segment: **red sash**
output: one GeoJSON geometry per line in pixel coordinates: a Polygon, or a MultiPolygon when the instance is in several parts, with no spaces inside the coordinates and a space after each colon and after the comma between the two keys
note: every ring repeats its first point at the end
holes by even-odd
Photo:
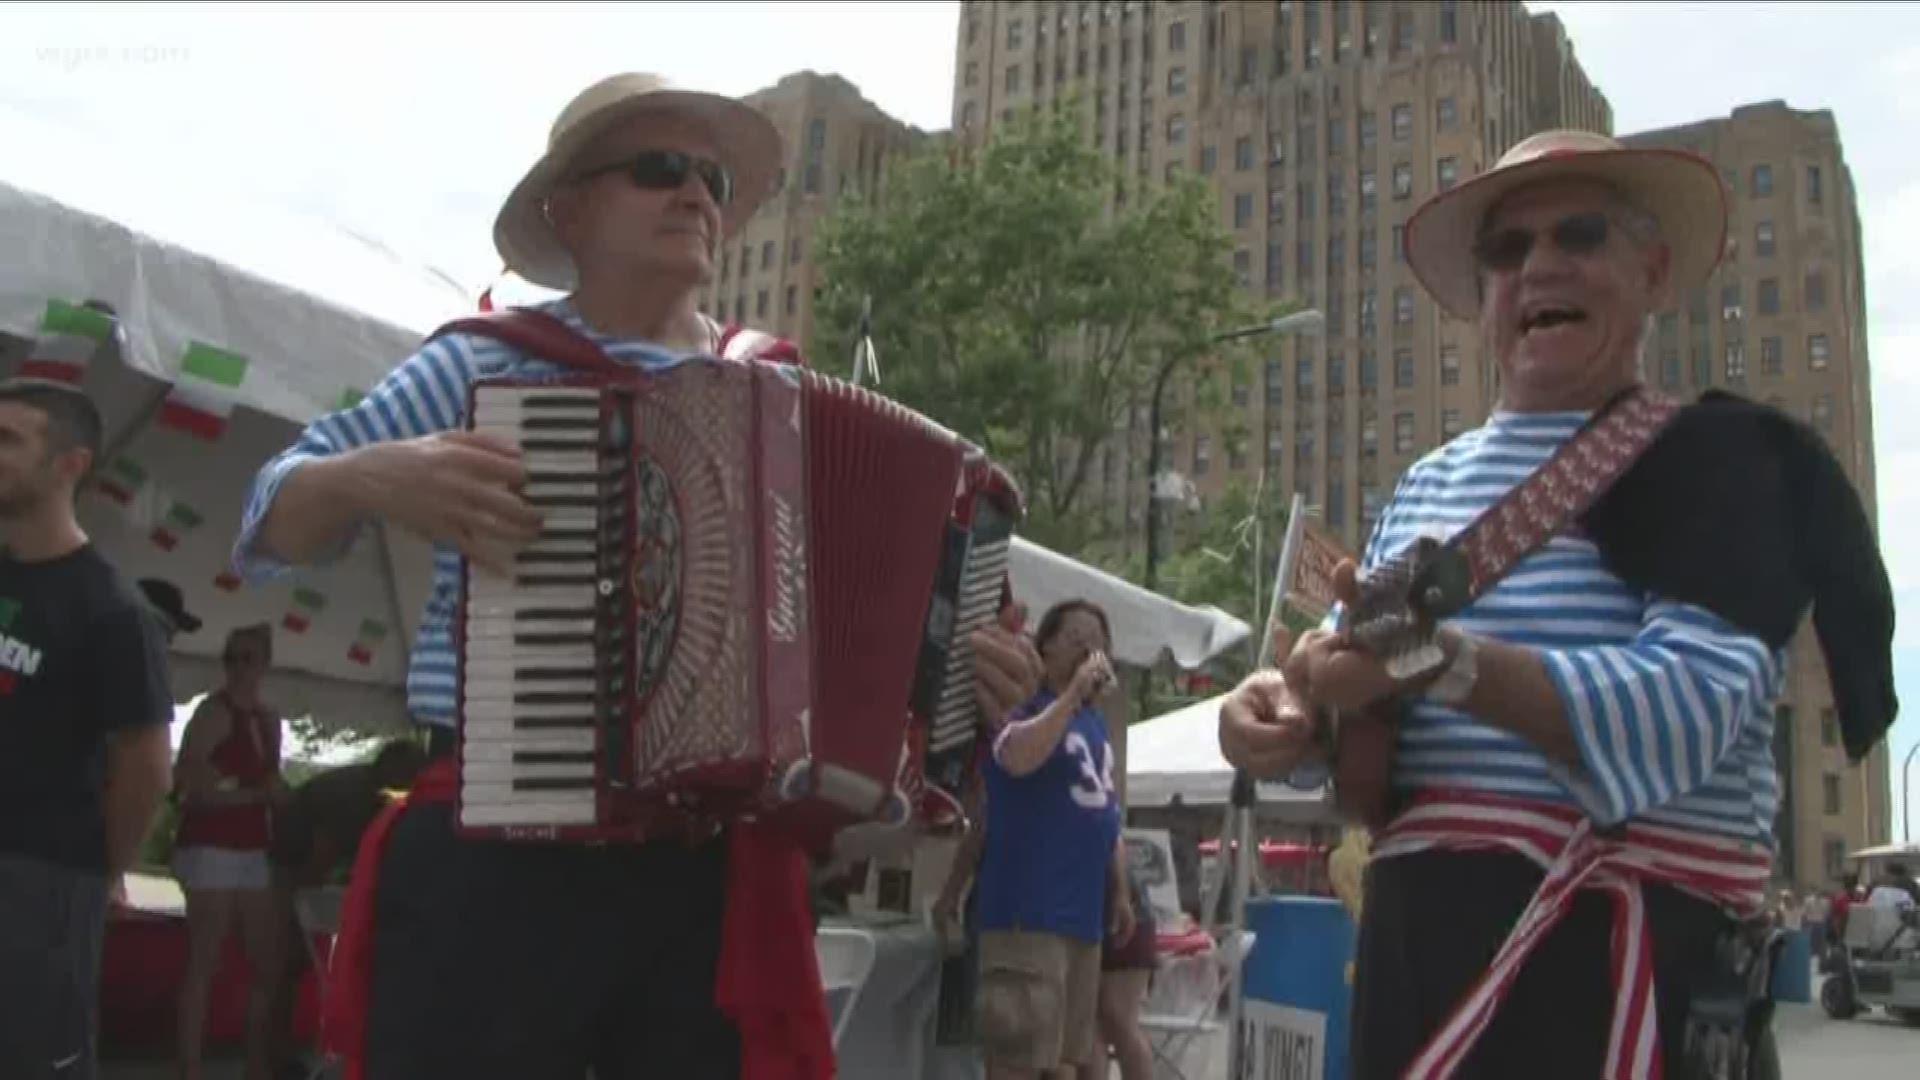
{"type": "MultiPolygon", "coordinates": [[[[750,825],[735,825],[730,834],[727,896],[715,1004],[736,1023],[742,1046],[741,1080],[831,1080],[835,1067],[830,1024],[816,956],[806,857],[797,849],[750,825]]],[[[380,813],[363,838],[344,900],[340,927],[331,956],[322,1031],[323,1047],[345,1063],[347,1080],[365,1080],[366,1013],[372,980],[375,903],[384,850],[395,825],[411,802],[440,803],[453,802],[457,776],[451,759],[442,759],[421,772],[409,797],[394,801],[380,813]]]]}
{"type": "Polygon", "coordinates": [[[1771,853],[1757,844],[1648,824],[1630,823],[1603,836],[1595,832],[1591,820],[1571,808],[1469,792],[1423,792],[1375,841],[1374,859],[1430,849],[1504,850],[1525,856],[1546,871],[1546,878],[1490,965],[1407,1071],[1406,1080],[1443,1080],[1459,1068],[1532,951],[1570,910],[1575,895],[1582,889],[1597,889],[1613,897],[1612,968],[1616,997],[1603,1080],[1657,1080],[1662,1074],[1650,933],[1641,883],[1648,881],[1669,884],[1745,916],[1761,909],[1772,864],[1771,853]]]}

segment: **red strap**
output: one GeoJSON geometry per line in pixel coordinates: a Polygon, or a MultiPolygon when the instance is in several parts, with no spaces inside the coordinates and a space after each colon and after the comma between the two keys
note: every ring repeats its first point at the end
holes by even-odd
{"type": "MultiPolygon", "coordinates": [[[[439,327],[428,340],[457,332],[490,338],[558,365],[594,374],[620,374],[630,370],[609,356],[599,345],[558,318],[535,308],[508,308],[460,318],[439,327]]],[[[794,343],[734,324],[724,329],[718,344],[719,354],[726,355],[737,338],[748,338],[742,358],[805,366],[800,350],[794,343]]]]}
{"type": "MultiPolygon", "coordinates": [[[[831,1080],[836,1069],[830,1027],[816,954],[806,858],[798,849],[756,826],[740,825],[732,830],[722,948],[716,979],[716,1005],[736,1023],[742,1041],[742,1080],[831,1080]]],[[[322,1021],[322,1040],[327,1052],[345,1062],[347,1080],[365,1080],[365,1044],[373,962],[374,920],[379,871],[394,825],[412,802],[452,802],[458,781],[451,758],[435,762],[420,774],[410,795],[385,807],[364,835],[344,899],[340,926],[330,961],[329,984],[322,1021]]]]}

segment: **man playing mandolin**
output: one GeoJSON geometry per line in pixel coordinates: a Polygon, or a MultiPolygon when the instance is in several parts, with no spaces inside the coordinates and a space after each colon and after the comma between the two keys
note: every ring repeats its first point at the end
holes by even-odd
{"type": "Polygon", "coordinates": [[[1342,601],[1330,624],[1282,646],[1283,670],[1253,674],[1222,705],[1219,736],[1227,759],[1257,776],[1314,788],[1331,772],[1337,804],[1373,829],[1353,1002],[1352,1074],[1357,1078],[1472,1076],[1699,1077],[1710,1041],[1743,1056],[1760,1044],[1757,1028],[1714,1027],[1695,1006],[1727,965],[1725,944],[1764,901],[1780,794],[1773,755],[1773,704],[1782,689],[1787,643],[1811,606],[1852,757],[1865,756],[1893,719],[1890,592],[1868,520],[1854,491],[1817,435],[1779,412],[1713,391],[1684,408],[1641,386],[1641,353],[1655,313],[1704,286],[1726,243],[1727,199],[1716,169],[1691,153],[1628,149],[1602,135],[1550,131],[1520,142],[1483,176],[1431,198],[1408,224],[1406,256],[1431,296],[1454,317],[1477,322],[1499,365],[1499,398],[1488,421],[1413,464],[1383,512],[1361,563],[1335,574],[1342,601]]]}

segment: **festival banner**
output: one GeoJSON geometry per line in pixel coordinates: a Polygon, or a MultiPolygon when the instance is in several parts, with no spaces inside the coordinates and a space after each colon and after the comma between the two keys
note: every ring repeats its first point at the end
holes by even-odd
{"type": "Polygon", "coordinates": [[[326,606],[326,597],[316,590],[306,587],[295,587],[292,596],[294,607],[286,613],[282,621],[282,626],[291,633],[303,634],[311,627],[312,621],[326,606]]]}
{"type": "Polygon", "coordinates": [[[204,519],[194,508],[176,500],[169,507],[165,515],[150,533],[150,541],[164,551],[172,552],[176,548],[182,536],[198,528],[204,519]]]}
{"type": "Polygon", "coordinates": [[[123,508],[130,508],[135,498],[146,488],[149,478],[145,469],[127,457],[119,457],[114,460],[110,466],[95,478],[94,483],[96,490],[123,508]]]}
{"type": "Polygon", "coordinates": [[[388,633],[386,624],[374,619],[364,619],[361,623],[355,639],[348,649],[348,658],[353,662],[364,666],[370,664],[375,652],[388,633]]]}
{"type": "Polygon", "coordinates": [[[1334,571],[1342,561],[1355,560],[1337,539],[1308,519],[1303,519],[1299,533],[1299,547],[1292,579],[1289,583],[1287,599],[1301,614],[1317,622],[1325,617],[1337,600],[1334,588],[1334,571]]]}

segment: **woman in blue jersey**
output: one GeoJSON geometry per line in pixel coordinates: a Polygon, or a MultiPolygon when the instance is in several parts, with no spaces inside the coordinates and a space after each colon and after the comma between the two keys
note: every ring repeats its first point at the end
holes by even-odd
{"type": "Polygon", "coordinates": [[[989,1080],[1021,1080],[1092,1059],[1101,974],[1102,943],[1110,930],[1123,938],[1132,932],[1133,916],[1120,845],[1121,812],[1112,777],[1113,763],[1105,718],[1093,701],[1114,682],[1108,658],[1110,630],[1103,610],[1077,599],[1059,604],[1044,615],[1034,638],[1045,669],[1042,691],[1005,719],[984,769],[989,824],[976,888],[981,973],[978,1030],[986,1052],[989,1080]]]}

